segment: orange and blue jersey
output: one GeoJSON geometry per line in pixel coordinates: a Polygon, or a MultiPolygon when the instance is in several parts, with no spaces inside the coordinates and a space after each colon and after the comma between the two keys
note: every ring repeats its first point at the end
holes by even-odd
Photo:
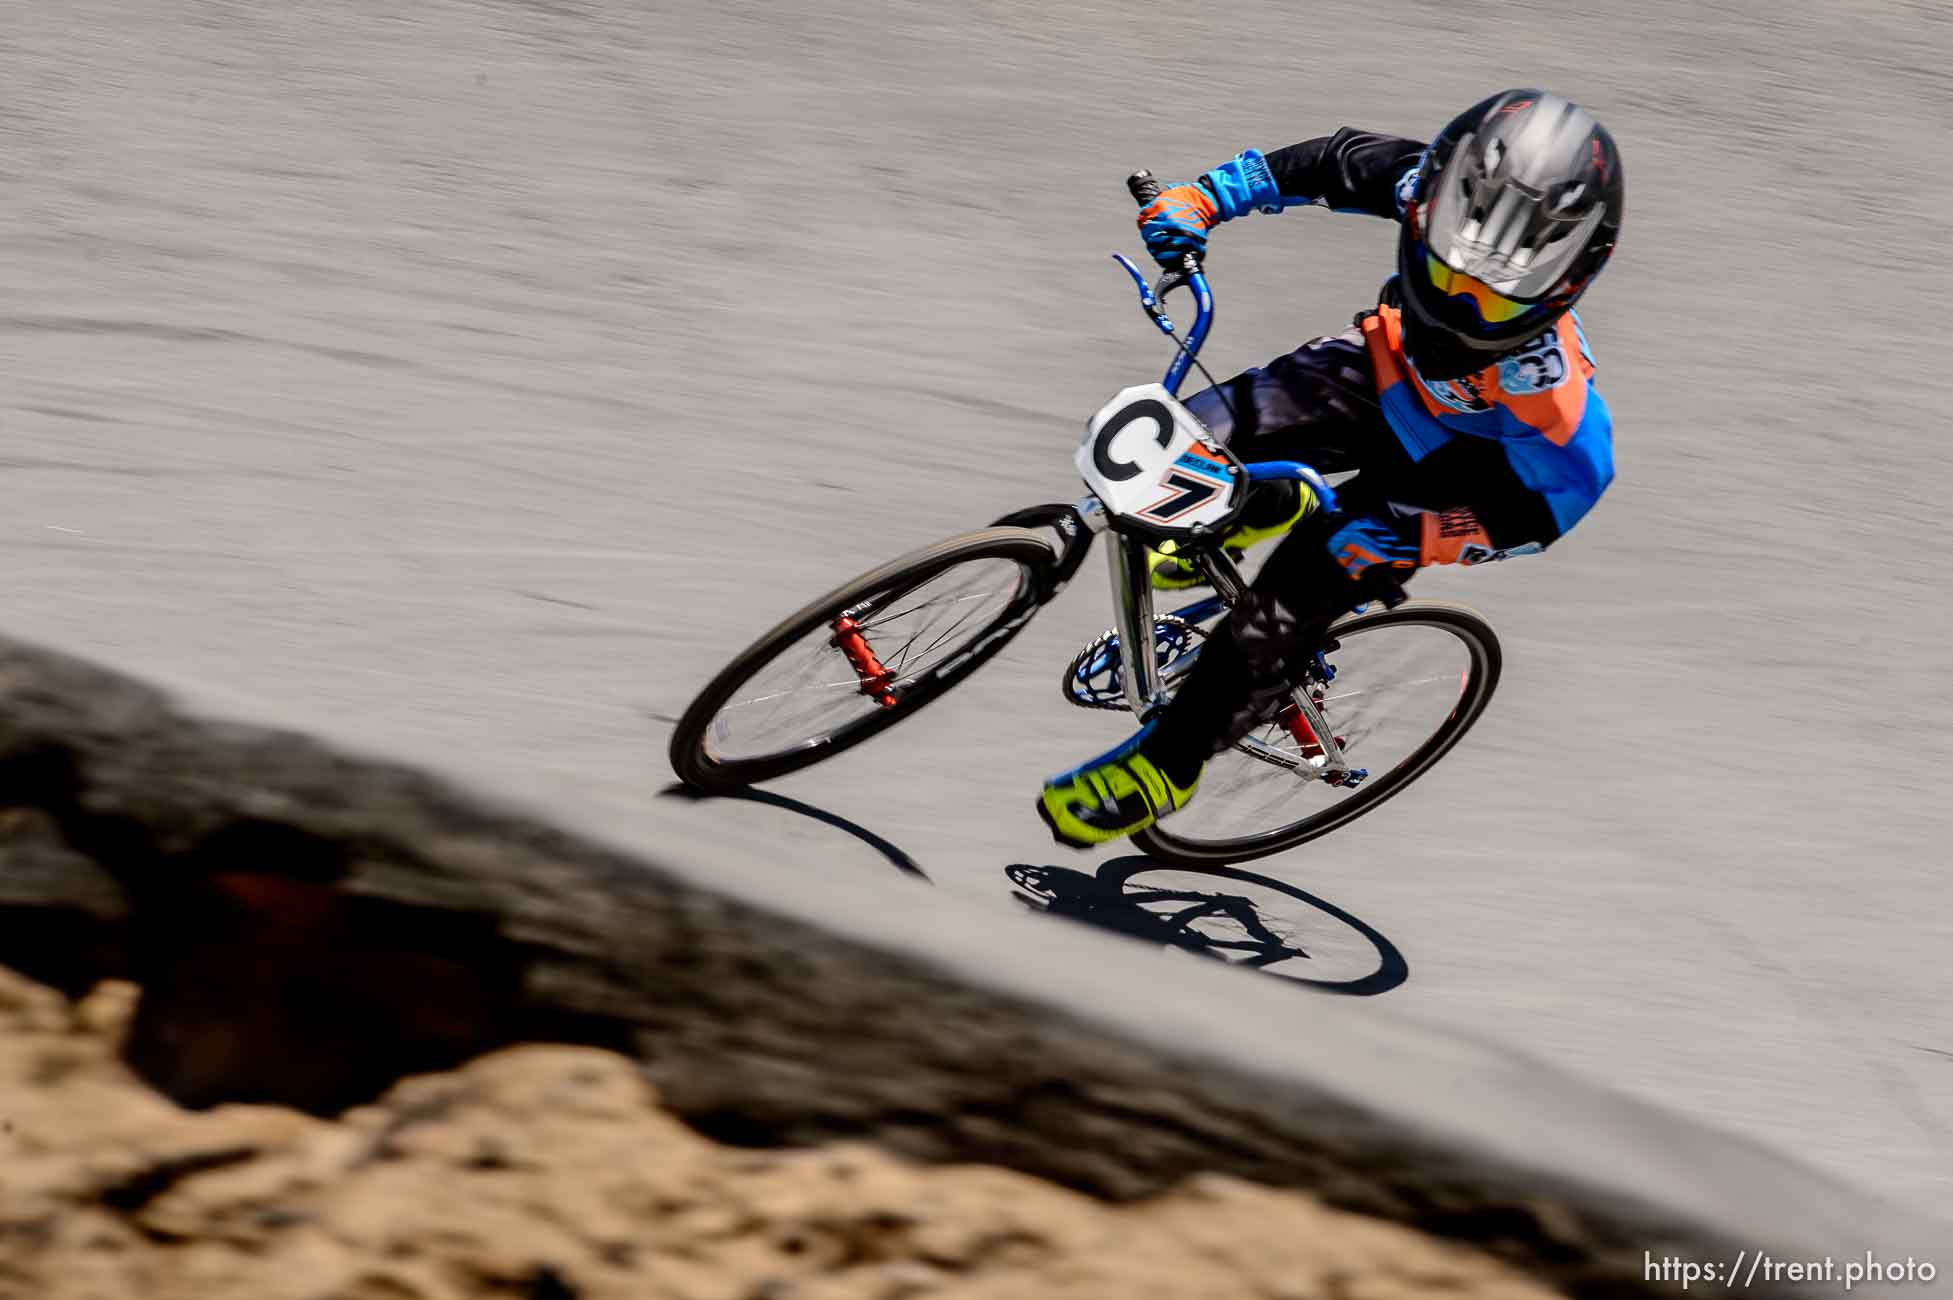
{"type": "MultiPolygon", "coordinates": [[[[1608,407],[1594,387],[1594,359],[1576,315],[1570,311],[1534,341],[1461,378],[1432,381],[1420,376],[1405,352],[1399,309],[1386,303],[1360,322],[1384,418],[1415,468],[1410,478],[1422,481],[1426,518],[1421,562],[1466,562],[1535,550],[1557,540],[1586,514],[1613,479],[1612,422],[1608,407]],[[1453,490],[1474,505],[1481,526],[1469,529],[1459,520],[1453,490]]],[[[1225,216],[1253,207],[1266,212],[1313,204],[1400,221],[1427,149],[1421,141],[1347,128],[1262,155],[1249,152],[1234,167],[1216,169],[1225,216]]]]}
{"type": "MultiPolygon", "coordinates": [[[[1544,516],[1532,510],[1522,538],[1492,519],[1493,549],[1511,553],[1523,546],[1546,546],[1573,527],[1603,493],[1614,477],[1611,414],[1593,383],[1595,364],[1575,313],[1567,312],[1546,334],[1482,370],[1456,380],[1428,381],[1419,376],[1403,349],[1401,318],[1396,308],[1385,305],[1362,321],[1363,337],[1373,365],[1383,416],[1413,463],[1422,463],[1460,437],[1495,441],[1514,478],[1545,507],[1544,516]]],[[[1469,552],[1456,558],[1471,562],[1469,552]]]]}

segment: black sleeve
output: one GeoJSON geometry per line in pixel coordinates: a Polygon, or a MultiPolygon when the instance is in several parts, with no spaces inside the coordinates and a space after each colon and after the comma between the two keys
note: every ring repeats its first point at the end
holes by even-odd
{"type": "Polygon", "coordinates": [[[1457,437],[1439,447],[1419,462],[1403,495],[1407,503],[1438,511],[1462,507],[1471,508],[1497,549],[1510,549],[1529,544],[1548,545],[1560,538],[1561,531],[1547,498],[1518,479],[1500,442],[1487,438],[1457,437]]]}
{"type": "Polygon", "coordinates": [[[1291,202],[1318,202],[1338,211],[1356,211],[1393,219],[1400,217],[1396,195],[1399,183],[1417,164],[1425,148],[1424,142],[1344,127],[1332,135],[1284,147],[1266,155],[1266,160],[1284,198],[1291,202]]]}

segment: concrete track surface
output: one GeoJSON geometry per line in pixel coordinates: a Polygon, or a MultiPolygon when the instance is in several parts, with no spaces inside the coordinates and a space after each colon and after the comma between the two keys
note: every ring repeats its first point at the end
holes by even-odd
{"type": "MultiPolygon", "coordinates": [[[[1036,780],[1117,735],[1118,719],[1064,710],[1052,687],[1065,657],[1107,619],[1097,565],[986,672],[916,723],[779,789],[827,822],[779,804],[689,803],[661,795],[669,721],[716,666],[775,618],[859,569],[1017,506],[1076,495],[1069,460],[1081,419],[1120,386],[1154,377],[1165,356],[1104,252],[1136,246],[1121,177],[1138,165],[1172,176],[1349,123],[1419,135],[1491,88],[1539,80],[1591,103],[1621,138],[1632,186],[1624,247],[1584,313],[1617,418],[1621,480],[1594,517],[1551,556],[1423,582],[1490,615],[1508,647],[1500,698],[1461,750],[1386,812],[1256,870],[1358,917],[1406,959],[1409,978],[1367,1005],[1379,1017],[1457,1027],[1777,1148],[1933,1215],[1953,1216],[1953,914],[1947,906],[1950,596],[1938,531],[1953,484],[1944,304],[1953,13],[1931,2],[1236,5],[1223,6],[430,0],[279,3],[0,3],[0,284],[0,565],[9,629],[164,680],[209,705],[428,760],[672,859],[728,863],[728,882],[791,907],[834,881],[887,880],[886,933],[953,892],[1008,909],[1010,864],[1096,866],[1050,846],[1028,808],[1036,780]],[[897,879],[888,849],[914,859],[937,892],[897,879]]],[[[1348,321],[1387,269],[1388,225],[1309,211],[1245,220],[1219,236],[1217,365],[1246,365],[1348,321]]],[[[1268,887],[1254,895],[1325,966],[1370,960],[1349,927],[1268,887]]],[[[1059,942],[1055,923],[1024,918],[1021,943],[1059,942]]]]}

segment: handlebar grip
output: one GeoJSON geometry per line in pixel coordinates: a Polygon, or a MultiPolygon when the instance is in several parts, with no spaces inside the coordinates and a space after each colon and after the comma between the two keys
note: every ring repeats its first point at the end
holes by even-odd
{"type": "Polygon", "coordinates": [[[1128,189],[1137,204],[1142,208],[1148,205],[1162,193],[1164,188],[1149,170],[1141,169],[1128,176],[1126,183],[1128,189]]]}

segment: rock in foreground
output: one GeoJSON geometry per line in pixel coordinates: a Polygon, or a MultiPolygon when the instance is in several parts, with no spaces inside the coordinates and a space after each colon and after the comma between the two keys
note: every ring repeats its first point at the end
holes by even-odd
{"type": "Polygon", "coordinates": [[[764,1151],[716,1146],[665,1113],[641,1070],[624,1056],[588,1047],[514,1046],[452,1071],[404,1080],[377,1102],[328,1120],[269,1105],[187,1112],[141,1084],[116,1055],[136,991],[107,983],[73,1008],[58,993],[0,970],[0,1300],[449,1300],[520,1297],[536,1300],[1161,1300],[1210,1295],[1250,1300],[1437,1296],[1510,1300],[1555,1295],[1485,1256],[1396,1225],[1330,1210],[1308,1196],[1206,1174],[1159,1195],[1118,1208],[1018,1173],[981,1165],[918,1166],[860,1145],[764,1151]]]}

